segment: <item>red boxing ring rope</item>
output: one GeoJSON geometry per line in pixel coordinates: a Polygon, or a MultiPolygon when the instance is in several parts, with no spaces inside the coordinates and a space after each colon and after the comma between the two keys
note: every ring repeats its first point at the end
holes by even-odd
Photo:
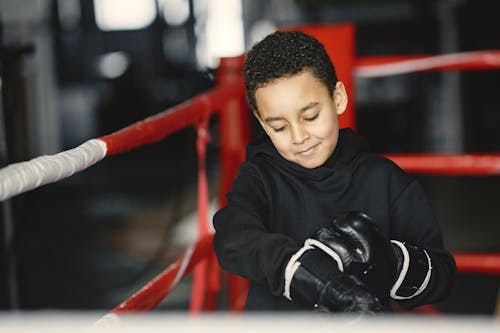
{"type": "Polygon", "coordinates": [[[355,76],[362,77],[368,78],[373,77],[380,77],[426,71],[462,70],[496,69],[500,68],[500,50],[492,50],[488,51],[480,51],[453,53],[440,55],[424,55],[402,56],[374,56],[358,57],[356,61],[355,76]]]}
{"type": "Polygon", "coordinates": [[[221,109],[227,102],[232,97],[239,95],[244,95],[245,91],[243,81],[237,83],[216,88],[206,93],[203,93],[181,104],[142,121],[136,123],[114,133],[98,138],[106,143],[108,150],[106,156],[117,154],[139,147],[143,145],[159,141],[171,134],[179,130],[198,123],[211,114],[221,109]]]}
{"type": "Polygon", "coordinates": [[[392,160],[403,169],[409,172],[415,173],[426,174],[455,175],[500,175],[500,153],[494,154],[406,154],[387,154],[386,157],[392,160]]]}
{"type": "Polygon", "coordinates": [[[126,300],[121,303],[100,319],[96,324],[108,325],[112,326],[119,321],[119,315],[129,312],[148,311],[155,307],[176,287],[180,280],[193,271],[194,267],[202,260],[210,256],[213,251],[212,242],[213,238],[213,234],[208,234],[202,238],[184,252],[182,256],[126,300]]]}
{"type": "Polygon", "coordinates": [[[458,271],[465,273],[480,273],[492,275],[500,275],[500,253],[453,253],[454,257],[456,261],[458,271]]]}
{"type": "Polygon", "coordinates": [[[150,310],[160,303],[167,294],[177,286],[181,279],[191,272],[196,264],[209,255],[212,250],[213,233],[203,237],[194,245],[187,249],[179,259],[169,266],[161,273],[129,298],[113,309],[111,313],[134,311],[141,311],[150,310]]]}

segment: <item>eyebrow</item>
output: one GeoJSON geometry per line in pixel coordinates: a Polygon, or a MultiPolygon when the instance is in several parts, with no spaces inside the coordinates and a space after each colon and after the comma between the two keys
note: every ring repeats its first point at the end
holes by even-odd
{"type": "MultiPolygon", "coordinates": [[[[319,102],[310,102],[310,103],[299,109],[299,113],[302,113],[306,111],[319,105],[319,102]]],[[[284,118],[279,116],[277,117],[266,117],[264,121],[267,123],[280,120],[284,120],[284,118]]]]}

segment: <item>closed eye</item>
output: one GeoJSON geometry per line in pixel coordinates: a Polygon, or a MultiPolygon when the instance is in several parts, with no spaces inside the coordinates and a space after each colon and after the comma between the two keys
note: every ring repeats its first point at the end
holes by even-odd
{"type": "Polygon", "coordinates": [[[307,121],[313,121],[318,118],[319,114],[318,112],[317,114],[311,117],[307,118],[304,119],[307,121]]]}
{"type": "Polygon", "coordinates": [[[282,131],[287,127],[285,126],[278,128],[274,128],[272,129],[276,132],[281,132],[282,131]]]}

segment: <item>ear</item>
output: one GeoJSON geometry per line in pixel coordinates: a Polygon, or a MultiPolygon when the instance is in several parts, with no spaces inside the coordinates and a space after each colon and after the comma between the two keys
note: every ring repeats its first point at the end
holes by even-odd
{"type": "Polygon", "coordinates": [[[347,108],[348,98],[346,90],[344,84],[340,81],[338,81],[335,86],[333,93],[333,97],[334,103],[336,107],[337,114],[340,115],[345,112],[346,108],[347,108]]]}

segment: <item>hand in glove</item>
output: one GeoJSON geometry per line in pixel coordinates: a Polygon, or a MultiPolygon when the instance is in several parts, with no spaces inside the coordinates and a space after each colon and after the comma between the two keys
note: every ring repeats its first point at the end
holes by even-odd
{"type": "Polygon", "coordinates": [[[340,256],[345,271],[357,276],[367,285],[368,289],[381,299],[391,297],[398,300],[413,298],[421,293],[426,288],[431,276],[431,260],[426,250],[418,246],[394,240],[390,240],[381,233],[373,220],[365,214],[358,212],[349,212],[335,218],[331,227],[321,229],[317,234],[318,240],[340,256]]]}
{"type": "Polygon", "coordinates": [[[323,311],[332,312],[347,312],[370,313],[380,312],[384,310],[378,299],[369,292],[366,287],[357,277],[342,273],[343,265],[340,256],[320,241],[314,237],[307,240],[302,248],[297,251],[290,259],[285,269],[284,296],[290,299],[323,311]]]}

